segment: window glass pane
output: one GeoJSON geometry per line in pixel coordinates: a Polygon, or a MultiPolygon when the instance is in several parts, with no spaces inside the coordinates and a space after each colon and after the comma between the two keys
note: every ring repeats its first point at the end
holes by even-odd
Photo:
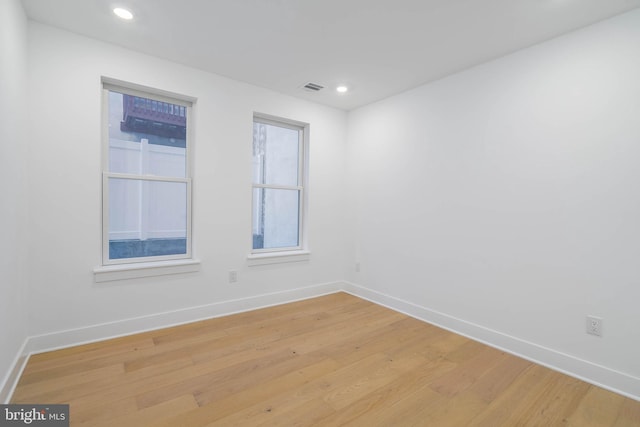
{"type": "Polygon", "coordinates": [[[294,190],[255,188],[253,192],[253,249],[262,249],[292,247],[299,247],[299,213],[300,191],[294,190]]]}
{"type": "Polygon", "coordinates": [[[299,186],[298,168],[299,154],[299,131],[297,130],[254,122],[253,139],[253,182],[259,184],[282,185],[299,186]]]}
{"type": "Polygon", "coordinates": [[[166,255],[178,255],[187,253],[187,183],[109,178],[109,227],[108,231],[109,243],[109,259],[116,259],[166,255]]]}
{"type": "Polygon", "coordinates": [[[183,106],[115,92],[109,91],[108,102],[109,172],[176,177],[186,177],[186,110],[183,106]]]}

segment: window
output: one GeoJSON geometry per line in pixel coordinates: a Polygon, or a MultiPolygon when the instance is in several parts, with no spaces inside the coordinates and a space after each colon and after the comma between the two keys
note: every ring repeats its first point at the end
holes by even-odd
{"type": "Polygon", "coordinates": [[[254,253],[300,250],[303,248],[303,218],[305,198],[304,189],[305,129],[304,125],[262,116],[254,116],[253,129],[253,205],[252,209],[253,243],[252,248],[254,253]]]}
{"type": "Polygon", "coordinates": [[[188,118],[191,108],[190,102],[109,84],[105,82],[103,86],[105,99],[103,174],[103,265],[191,258],[191,182],[190,175],[188,118]]]}

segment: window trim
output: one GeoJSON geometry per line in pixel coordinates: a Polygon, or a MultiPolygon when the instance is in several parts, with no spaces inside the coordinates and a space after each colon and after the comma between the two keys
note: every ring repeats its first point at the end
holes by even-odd
{"type": "Polygon", "coordinates": [[[311,253],[307,250],[294,250],[290,251],[274,252],[252,254],[247,254],[247,263],[249,267],[276,264],[300,262],[306,262],[310,260],[311,253]]]}
{"type": "Polygon", "coordinates": [[[163,261],[139,263],[133,263],[112,265],[100,266],[94,268],[94,278],[96,283],[133,279],[173,274],[177,274],[190,273],[199,271],[201,262],[197,259],[182,259],[163,261]]]}
{"type": "MultiPolygon", "coordinates": [[[[93,271],[97,274],[103,272],[109,268],[113,269],[120,265],[127,270],[139,268],[148,269],[150,264],[160,268],[165,264],[170,266],[176,263],[195,261],[193,257],[192,187],[193,113],[196,98],[113,79],[101,77],[102,109],[101,133],[102,137],[102,157],[101,162],[102,174],[102,266],[93,271]],[[186,241],[186,254],[166,255],[130,258],[109,259],[109,178],[143,181],[186,183],[187,188],[186,241]],[[168,177],[147,174],[143,175],[109,172],[109,95],[110,91],[131,95],[182,106],[186,108],[186,142],[185,177],[168,177]]],[[[159,274],[164,274],[161,269],[154,269],[159,274]]]]}
{"type": "Polygon", "coordinates": [[[280,127],[298,131],[298,185],[294,186],[279,185],[273,184],[260,184],[254,183],[252,178],[251,196],[252,197],[251,210],[252,208],[250,235],[250,249],[248,259],[265,259],[271,257],[281,257],[290,254],[293,256],[298,254],[309,255],[308,251],[306,226],[307,218],[308,166],[308,156],[309,124],[302,122],[261,113],[253,112],[252,128],[256,122],[258,123],[280,127]],[[253,249],[253,212],[254,208],[253,203],[253,191],[258,188],[292,190],[299,192],[298,224],[298,246],[270,248],[253,249]]]}

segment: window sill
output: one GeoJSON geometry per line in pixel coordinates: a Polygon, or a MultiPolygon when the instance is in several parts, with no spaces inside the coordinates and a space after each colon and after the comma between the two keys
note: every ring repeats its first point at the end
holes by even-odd
{"type": "Polygon", "coordinates": [[[302,262],[310,260],[310,252],[307,250],[298,250],[294,251],[273,252],[249,254],[247,258],[249,266],[253,266],[275,264],[281,263],[302,262]]]}
{"type": "Polygon", "coordinates": [[[124,264],[116,265],[102,266],[94,268],[94,278],[96,283],[112,281],[164,275],[194,272],[200,270],[200,260],[190,259],[184,260],[177,260],[153,262],[124,264]]]}

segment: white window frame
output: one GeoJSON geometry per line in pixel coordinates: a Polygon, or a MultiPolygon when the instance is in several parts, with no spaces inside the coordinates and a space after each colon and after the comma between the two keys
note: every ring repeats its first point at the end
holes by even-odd
{"type": "MultiPolygon", "coordinates": [[[[187,264],[193,264],[192,213],[192,155],[193,149],[192,122],[194,98],[103,77],[102,82],[102,223],[102,261],[103,269],[99,268],[93,271],[99,273],[114,271],[108,267],[122,265],[129,270],[137,264],[146,271],[150,267],[175,266],[177,261],[187,261],[187,264]],[[187,187],[187,219],[186,254],[167,255],[144,257],[113,259],[109,258],[109,178],[126,179],[140,181],[152,181],[186,183],[187,187]],[[186,154],[185,177],[177,177],[157,176],[149,174],[141,175],[109,172],[109,91],[121,93],[179,105],[186,108],[186,154]]],[[[134,277],[139,277],[157,274],[142,274],[134,277]]],[[[161,270],[157,273],[162,274],[161,270]]]]}
{"type": "Polygon", "coordinates": [[[309,124],[265,114],[259,113],[253,113],[252,127],[257,123],[281,127],[298,131],[298,185],[293,186],[265,184],[258,184],[252,181],[251,226],[250,253],[249,260],[254,260],[254,264],[259,265],[261,259],[276,257],[282,262],[306,260],[308,253],[306,226],[307,212],[307,185],[309,124]],[[289,247],[253,249],[253,227],[255,207],[253,203],[253,191],[258,188],[292,190],[299,191],[298,230],[298,245],[289,247]]]}

